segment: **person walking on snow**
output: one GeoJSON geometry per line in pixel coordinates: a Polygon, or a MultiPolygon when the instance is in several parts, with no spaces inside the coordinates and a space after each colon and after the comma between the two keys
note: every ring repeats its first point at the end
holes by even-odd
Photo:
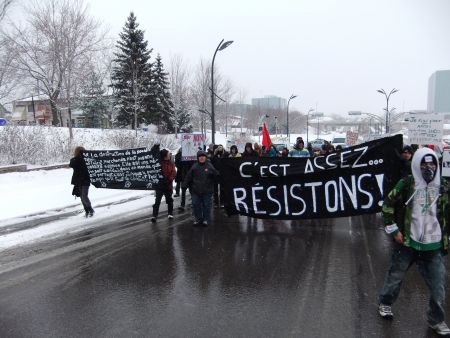
{"type": "Polygon", "coordinates": [[[197,154],[197,162],[191,168],[187,174],[183,182],[182,187],[189,187],[191,195],[194,218],[194,226],[202,225],[207,226],[210,221],[211,216],[212,198],[214,187],[215,178],[219,175],[219,173],[207,158],[207,154],[203,151],[199,151],[197,154]]]}
{"type": "Polygon", "coordinates": [[[412,264],[416,264],[430,291],[429,309],[427,313],[428,325],[439,335],[450,335],[450,330],[445,321],[444,305],[445,301],[446,273],[442,255],[447,253],[448,245],[448,225],[450,206],[448,188],[448,181],[442,184],[436,154],[431,149],[421,148],[414,154],[411,165],[412,175],[402,178],[388,195],[384,202],[382,209],[386,232],[394,238],[395,245],[389,269],[379,296],[379,304],[378,311],[381,317],[391,319],[393,315],[391,307],[398,297],[403,278],[412,264]]]}
{"type": "Polygon", "coordinates": [[[73,173],[71,183],[74,187],[72,194],[76,196],[81,198],[81,201],[84,208],[86,217],[92,217],[94,214],[94,210],[92,206],[88,196],[90,184],[90,177],[83,155],[85,148],[81,146],[77,146],[74,151],[74,157],[70,161],[69,167],[73,168],[73,173]]]}
{"type": "Polygon", "coordinates": [[[176,176],[176,169],[174,164],[171,159],[171,153],[166,149],[162,149],[160,153],[161,160],[160,161],[162,173],[164,177],[165,181],[163,186],[155,190],[155,203],[153,206],[153,216],[150,221],[155,224],[158,216],[160,204],[163,196],[165,197],[166,202],[168,206],[168,218],[173,220],[173,200],[172,196],[173,188],[173,181],[176,176]]]}

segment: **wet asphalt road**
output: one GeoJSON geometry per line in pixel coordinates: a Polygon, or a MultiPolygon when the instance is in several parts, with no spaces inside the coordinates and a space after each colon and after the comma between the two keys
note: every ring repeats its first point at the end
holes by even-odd
{"type": "Polygon", "coordinates": [[[148,218],[108,225],[37,245],[3,253],[0,262],[0,337],[409,337],[435,337],[427,327],[425,317],[429,293],[415,266],[408,272],[398,301],[393,308],[395,317],[393,321],[382,320],[377,314],[377,295],[389,263],[391,243],[383,231],[380,218],[376,215],[328,220],[290,221],[255,220],[244,217],[224,217],[221,210],[214,210],[214,224],[206,228],[192,228],[188,212],[176,215],[175,220],[168,222],[163,211],[156,225],[151,224],[148,218]]]}

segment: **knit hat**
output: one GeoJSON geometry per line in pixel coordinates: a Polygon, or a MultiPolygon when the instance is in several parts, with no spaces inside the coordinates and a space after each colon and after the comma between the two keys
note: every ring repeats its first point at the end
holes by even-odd
{"type": "Polygon", "coordinates": [[[205,152],[201,150],[200,149],[197,153],[197,158],[201,157],[202,156],[208,157],[207,156],[206,152],[205,152]]]}

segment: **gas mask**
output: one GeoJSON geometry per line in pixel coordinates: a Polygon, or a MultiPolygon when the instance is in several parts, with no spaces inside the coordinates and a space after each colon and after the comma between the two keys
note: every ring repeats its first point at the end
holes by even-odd
{"type": "Polygon", "coordinates": [[[427,183],[427,184],[431,182],[434,178],[435,174],[436,171],[429,167],[425,167],[427,168],[421,168],[421,172],[422,176],[427,183]]]}

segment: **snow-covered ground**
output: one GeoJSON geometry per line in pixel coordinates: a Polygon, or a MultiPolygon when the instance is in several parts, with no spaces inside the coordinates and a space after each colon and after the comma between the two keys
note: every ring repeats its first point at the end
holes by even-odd
{"type": "Polygon", "coordinates": [[[73,186],[70,184],[72,169],[58,169],[0,174],[0,231],[6,228],[13,229],[15,225],[32,220],[71,213],[76,214],[29,229],[11,232],[5,235],[0,236],[0,250],[21,244],[32,242],[44,238],[54,237],[67,233],[84,230],[88,227],[95,227],[107,219],[144,215],[150,216],[151,208],[154,201],[154,191],[128,190],[97,189],[91,185],[89,196],[96,212],[93,218],[85,219],[80,199],[71,195],[73,186]]]}

